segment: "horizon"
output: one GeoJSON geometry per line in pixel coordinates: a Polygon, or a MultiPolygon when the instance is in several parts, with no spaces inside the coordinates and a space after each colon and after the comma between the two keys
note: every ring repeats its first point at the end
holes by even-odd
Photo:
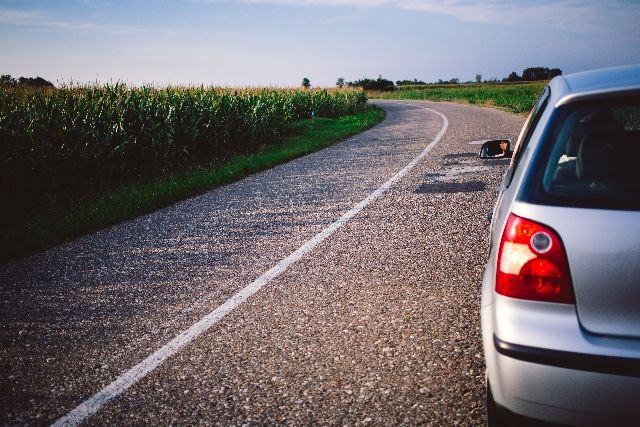
{"type": "Polygon", "coordinates": [[[18,77],[41,77],[58,85],[72,82],[81,84],[121,82],[131,86],[152,85],[246,87],[299,87],[303,77],[309,78],[313,87],[333,87],[340,76],[349,81],[380,76],[391,81],[418,79],[429,83],[457,78],[462,82],[473,81],[478,73],[483,80],[502,79],[514,71],[519,74],[527,67],[560,68],[564,75],[591,69],[640,63],[640,2],[616,0],[603,4],[593,0],[581,2],[571,0],[532,2],[441,0],[165,0],[160,2],[85,0],[62,0],[53,6],[41,0],[0,0],[0,52],[4,60],[0,73],[18,77]]]}

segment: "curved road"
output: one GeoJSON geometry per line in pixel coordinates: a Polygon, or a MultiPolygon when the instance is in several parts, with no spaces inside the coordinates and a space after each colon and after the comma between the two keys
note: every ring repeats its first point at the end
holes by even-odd
{"type": "Polygon", "coordinates": [[[487,248],[488,225],[486,217],[506,162],[502,160],[481,161],[471,141],[505,136],[515,140],[524,118],[495,110],[447,103],[375,101],[387,111],[387,119],[377,127],[337,145],[241,181],[0,268],[0,424],[52,424],[88,400],[98,405],[94,414],[81,408],[64,420],[92,424],[205,424],[228,425],[283,424],[370,425],[484,423],[484,368],[479,327],[479,285],[487,248]],[[292,260],[225,316],[207,325],[155,368],[122,386],[111,400],[94,396],[114,380],[181,334],[282,261],[292,260]],[[424,157],[381,192],[379,188],[430,146],[424,157]],[[344,219],[311,248],[308,242],[348,212],[344,219]],[[286,258],[302,247],[308,249],[297,259],[286,258]],[[351,210],[377,190],[376,198],[351,210]],[[431,145],[442,130],[442,139],[431,145]]]}

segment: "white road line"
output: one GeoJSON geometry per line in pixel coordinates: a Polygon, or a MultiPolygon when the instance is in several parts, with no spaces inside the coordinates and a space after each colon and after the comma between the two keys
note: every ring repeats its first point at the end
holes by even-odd
{"type": "Polygon", "coordinates": [[[444,122],[442,128],[432,142],[428,144],[422,152],[400,171],[367,197],[334,222],[258,278],[230,298],[220,306],[214,310],[135,366],[119,376],[118,378],[54,423],[53,426],[75,426],[98,411],[111,400],[119,395],[145,376],[182,348],[207,330],[235,308],[283,272],[292,264],[301,258],[353,217],[388,190],[392,184],[404,177],[437,144],[444,134],[448,126],[448,120],[443,114],[420,105],[406,104],[426,109],[441,116],[444,122]]]}

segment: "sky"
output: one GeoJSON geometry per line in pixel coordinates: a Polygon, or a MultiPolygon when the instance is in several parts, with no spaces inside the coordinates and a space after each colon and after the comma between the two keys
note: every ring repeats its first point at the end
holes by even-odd
{"type": "Polygon", "coordinates": [[[560,68],[565,74],[596,68],[640,63],[640,0],[523,0],[519,1],[489,0],[161,0],[154,1],[119,0],[0,0],[0,73],[20,77],[42,77],[56,84],[122,81],[131,85],[153,84],[297,87],[306,76],[314,87],[334,86],[338,76],[350,81],[381,76],[390,80],[418,79],[429,82],[457,78],[463,81],[473,80],[478,73],[485,79],[501,78],[530,66],[560,68]]]}

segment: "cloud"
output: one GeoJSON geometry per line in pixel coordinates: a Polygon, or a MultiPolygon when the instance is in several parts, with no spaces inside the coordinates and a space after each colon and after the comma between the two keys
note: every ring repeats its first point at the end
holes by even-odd
{"type": "Polygon", "coordinates": [[[496,24],[521,25],[525,23],[538,25],[542,27],[551,25],[555,28],[575,32],[608,32],[626,30],[634,33],[638,32],[637,23],[640,19],[640,3],[621,0],[611,0],[604,2],[597,0],[521,1],[490,0],[484,1],[456,0],[400,0],[395,2],[397,7],[408,10],[435,13],[454,17],[463,21],[496,24]]]}
{"type": "MultiPolygon", "coordinates": [[[[273,4],[301,6],[346,6],[366,8],[376,7],[388,4],[398,3],[397,1],[391,0],[240,0],[240,2],[254,4],[273,4]]],[[[219,3],[228,2],[231,0],[189,0],[193,3],[219,3]]]]}
{"type": "Polygon", "coordinates": [[[580,29],[585,26],[594,27],[605,21],[612,23],[628,21],[637,21],[640,17],[640,3],[628,3],[623,0],[610,0],[606,3],[599,1],[589,0],[585,1],[573,0],[522,2],[514,2],[502,0],[475,1],[463,0],[398,0],[395,5],[403,9],[435,13],[452,16],[465,21],[496,23],[519,24],[525,22],[530,22],[542,24],[549,23],[563,26],[567,29],[580,29]]]}
{"type": "MultiPolygon", "coordinates": [[[[604,2],[597,0],[531,0],[527,1],[499,0],[335,0],[239,0],[249,4],[265,4],[299,6],[351,7],[364,8],[389,7],[404,10],[444,15],[453,17],[462,21],[492,24],[520,25],[524,23],[535,23],[541,25],[549,25],[578,33],[587,32],[627,31],[638,34],[637,23],[640,19],[640,2],[625,0],[611,0],[604,2]]],[[[198,3],[219,3],[230,0],[191,0],[198,3]]]]}
{"type": "Polygon", "coordinates": [[[26,11],[20,11],[0,8],[0,23],[3,24],[12,25],[10,24],[19,25],[25,23],[39,22],[45,19],[44,15],[38,12],[26,11]]]}
{"type": "Polygon", "coordinates": [[[28,11],[0,8],[0,24],[10,26],[51,28],[64,30],[83,31],[99,32],[122,35],[128,35],[141,33],[147,30],[140,26],[127,25],[101,24],[90,22],[74,22],[56,19],[45,13],[38,11],[28,11]]]}

